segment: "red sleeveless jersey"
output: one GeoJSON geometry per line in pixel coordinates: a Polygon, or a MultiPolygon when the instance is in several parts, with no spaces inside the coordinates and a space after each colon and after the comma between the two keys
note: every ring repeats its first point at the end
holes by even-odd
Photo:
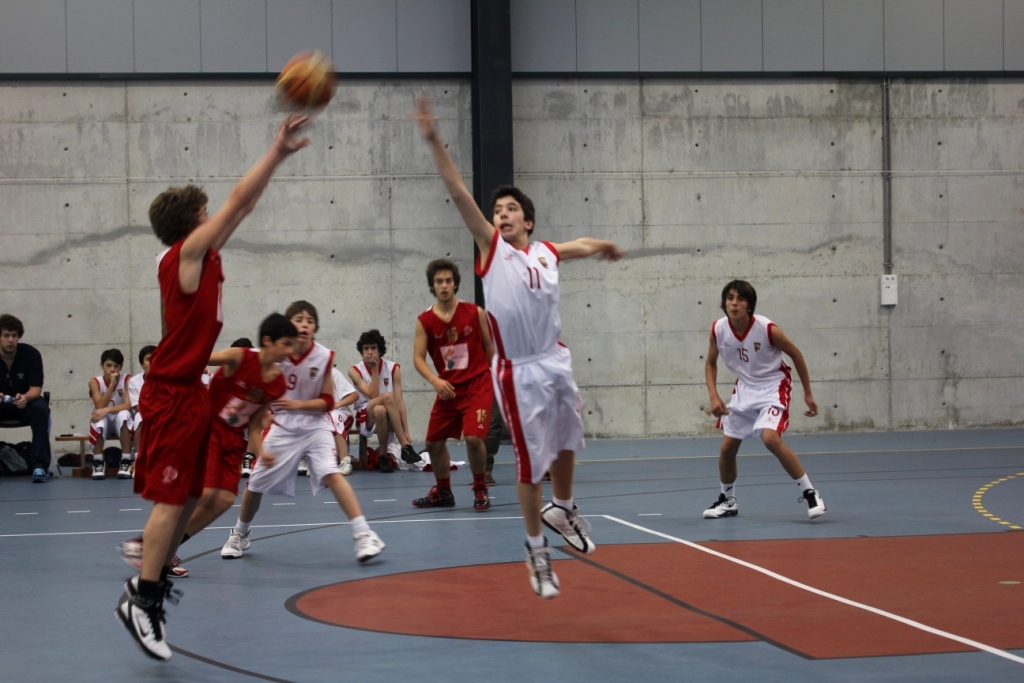
{"type": "Polygon", "coordinates": [[[427,349],[440,378],[454,385],[469,382],[488,370],[489,364],[484,347],[477,306],[460,300],[450,321],[445,322],[435,314],[432,306],[417,318],[427,333],[427,349]]]}
{"type": "Polygon", "coordinates": [[[279,374],[269,382],[263,382],[259,352],[251,349],[245,349],[242,361],[230,377],[225,377],[223,368],[219,369],[213,377],[209,388],[212,411],[217,421],[230,427],[240,430],[247,426],[251,417],[266,403],[280,397],[285,393],[286,385],[283,374],[279,374]]]}
{"type": "Polygon", "coordinates": [[[203,374],[223,324],[221,305],[221,285],[224,280],[219,253],[210,249],[204,258],[198,289],[192,295],[181,292],[179,280],[180,253],[184,240],[180,240],[158,257],[158,275],[162,304],[162,318],[166,332],[152,356],[150,370],[146,377],[186,383],[198,382],[203,374]]]}

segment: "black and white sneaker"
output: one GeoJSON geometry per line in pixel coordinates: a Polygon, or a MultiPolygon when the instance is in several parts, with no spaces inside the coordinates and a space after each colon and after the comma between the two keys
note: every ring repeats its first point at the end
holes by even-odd
{"type": "Polygon", "coordinates": [[[735,498],[731,496],[727,497],[724,493],[720,493],[718,499],[707,509],[703,513],[703,518],[707,519],[711,519],[734,516],[738,516],[738,505],[735,498]]]}
{"type": "Polygon", "coordinates": [[[243,459],[242,470],[242,477],[247,478],[251,475],[256,458],[255,454],[251,452],[245,452],[243,459]]]}
{"type": "Polygon", "coordinates": [[[308,464],[306,455],[302,455],[300,459],[297,472],[298,476],[307,477],[309,476],[308,464]]]}
{"type": "Polygon", "coordinates": [[[808,507],[808,515],[809,519],[814,519],[824,514],[827,510],[824,502],[818,491],[814,489],[808,489],[803,492],[801,497],[798,501],[807,503],[808,507]]]}
{"type": "Polygon", "coordinates": [[[584,518],[580,517],[578,507],[574,503],[572,512],[551,502],[542,508],[541,513],[542,521],[547,527],[560,534],[573,549],[586,554],[592,554],[596,549],[596,544],[588,537],[589,526],[584,518]]]}
{"type": "Polygon", "coordinates": [[[527,542],[526,547],[526,564],[530,573],[530,580],[531,586],[536,594],[543,599],[548,599],[556,597],[560,594],[560,587],[557,575],[553,571],[551,565],[550,548],[545,539],[545,545],[541,548],[531,548],[527,542]]]}
{"type": "Polygon", "coordinates": [[[151,601],[144,600],[137,594],[137,587],[133,583],[134,579],[129,579],[126,583],[127,598],[116,607],[115,614],[147,656],[162,661],[169,660],[172,653],[166,640],[164,626],[166,618],[162,599],[151,601]]]}
{"type": "Polygon", "coordinates": [[[117,477],[119,479],[132,479],[132,461],[130,456],[126,457],[122,457],[119,463],[119,467],[117,477]]]}
{"type": "Polygon", "coordinates": [[[100,480],[105,479],[105,460],[103,455],[99,454],[94,456],[92,468],[92,473],[91,478],[94,480],[100,480]]]}

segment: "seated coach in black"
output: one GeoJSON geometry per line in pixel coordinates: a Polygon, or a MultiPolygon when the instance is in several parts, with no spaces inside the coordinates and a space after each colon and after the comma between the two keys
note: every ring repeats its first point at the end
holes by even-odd
{"type": "Polygon", "coordinates": [[[42,389],[44,376],[42,359],[38,350],[30,345],[19,342],[24,333],[24,326],[20,320],[12,315],[4,314],[0,316],[0,380],[0,392],[3,396],[0,403],[0,420],[13,419],[31,428],[33,449],[30,466],[33,471],[33,482],[46,483],[51,459],[49,438],[50,418],[49,408],[43,397],[42,389]]]}

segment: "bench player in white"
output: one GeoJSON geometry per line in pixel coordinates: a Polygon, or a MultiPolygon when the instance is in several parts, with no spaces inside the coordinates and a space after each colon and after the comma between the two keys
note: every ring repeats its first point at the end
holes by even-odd
{"type": "MultiPolygon", "coordinates": [[[[127,478],[133,476],[134,462],[140,440],[143,417],[138,408],[139,398],[145,379],[145,375],[149,370],[151,358],[157,346],[147,345],[140,350],[138,357],[142,371],[131,376],[126,383],[129,406],[132,414],[132,420],[130,427],[132,441],[130,466],[127,478]]],[[[118,476],[122,478],[122,473],[119,468],[118,476]]],[[[125,464],[122,458],[122,466],[125,464]]]]}
{"type": "Polygon", "coordinates": [[[121,373],[125,358],[120,350],[114,348],[102,351],[100,364],[102,374],[89,380],[89,394],[95,406],[90,418],[89,441],[93,451],[93,464],[92,479],[97,480],[105,479],[105,463],[104,452],[105,440],[112,437],[119,438],[122,451],[121,461],[119,465],[118,478],[131,478],[131,430],[133,419],[131,412],[126,384],[131,376],[121,373]]]}
{"type": "Polygon", "coordinates": [[[429,103],[421,98],[414,114],[422,136],[427,140],[438,170],[480,252],[476,270],[483,280],[486,310],[496,353],[491,368],[496,393],[513,441],[517,471],[517,490],[527,532],[526,554],[532,588],[542,599],[559,595],[559,582],[550,565],[550,551],[542,531],[542,523],[562,535],[566,542],[579,552],[592,553],[596,547],[587,534],[571,494],[575,451],[584,447],[580,396],[573,378],[569,350],[560,343],[561,325],[558,310],[560,261],[597,255],[613,262],[625,255],[613,241],[582,238],[559,244],[529,241],[535,224],[533,204],[520,190],[509,185],[495,189],[490,207],[493,223],[482,214],[436,131],[429,103]],[[550,470],[554,500],[542,509],[541,479],[550,470]]]}
{"type": "Polygon", "coordinates": [[[249,537],[252,523],[265,493],[294,497],[298,465],[302,454],[307,456],[311,489],[315,496],[328,487],[351,522],[357,561],[364,562],[380,554],[385,545],[369,527],[352,487],[339,472],[333,424],[330,415],[335,403],[332,378],[333,352],[315,341],[319,317],[314,306],[307,301],[296,301],[289,306],[285,314],[296,328],[299,334],[294,353],[279,364],[288,388],[283,397],[271,403],[272,419],[262,434],[249,431],[250,450],[261,454],[255,464],[244,491],[238,520],[221,551],[222,559],[240,558],[251,545],[249,537]],[[255,445],[261,440],[262,450],[255,445]]]}
{"type": "Polygon", "coordinates": [[[739,513],[735,493],[737,474],[737,454],[743,439],[758,435],[770,452],[774,454],[801,491],[801,500],[807,504],[809,519],[815,519],[826,512],[826,507],[819,493],[813,486],[797,456],[780,438],[788,425],[792,385],[791,370],[782,357],[783,352],[792,359],[803,387],[808,417],[817,415],[817,406],[811,390],[808,371],[802,354],[777,325],[764,316],[754,314],[757,296],[753,286],[740,279],[726,284],[722,292],[721,307],[726,315],[715,322],[712,327],[705,371],[712,412],[724,434],[719,457],[721,491],[719,497],[702,515],[708,519],[735,516],[739,513]],[[725,405],[717,390],[717,362],[719,355],[737,378],[729,405],[725,405]]]}
{"type": "Polygon", "coordinates": [[[338,470],[342,475],[347,476],[351,474],[353,470],[352,460],[348,448],[349,431],[354,424],[355,418],[352,407],[358,399],[358,393],[346,376],[336,367],[332,367],[332,376],[335,402],[331,414],[334,430],[334,436],[338,454],[338,470]]]}
{"type": "Polygon", "coordinates": [[[348,375],[359,395],[355,404],[356,422],[362,436],[368,438],[377,434],[379,454],[378,468],[381,473],[393,473],[393,465],[389,449],[396,439],[400,445],[400,456],[408,463],[420,462],[421,458],[412,446],[408,426],[400,368],[399,364],[383,357],[387,350],[386,341],[378,329],[363,332],[357,342],[357,349],[362,357],[361,361],[350,368],[348,375]]]}

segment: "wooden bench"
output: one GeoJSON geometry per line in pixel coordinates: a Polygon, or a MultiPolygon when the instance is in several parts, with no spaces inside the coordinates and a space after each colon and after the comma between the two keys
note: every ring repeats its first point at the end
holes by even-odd
{"type": "MultiPolygon", "coordinates": [[[[86,466],[86,444],[89,440],[89,435],[73,435],[68,434],[55,437],[53,441],[60,442],[72,442],[77,441],[79,444],[79,450],[80,462],[79,467],[72,470],[72,476],[91,476],[91,469],[86,466]]],[[[60,476],[60,470],[58,464],[58,476],[60,476]]]]}

